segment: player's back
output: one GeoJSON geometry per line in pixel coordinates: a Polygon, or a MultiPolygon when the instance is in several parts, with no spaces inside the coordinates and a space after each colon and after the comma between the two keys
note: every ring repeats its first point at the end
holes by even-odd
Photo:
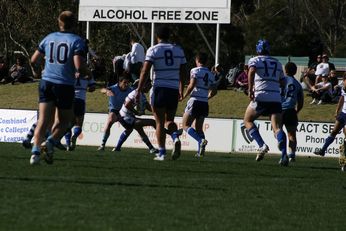
{"type": "Polygon", "coordinates": [[[268,56],[258,56],[250,59],[248,64],[250,69],[253,66],[256,70],[254,81],[255,95],[255,99],[259,101],[272,102],[281,102],[280,87],[280,82],[284,77],[282,68],[282,64],[276,59],[272,57],[268,56]]]}
{"type": "Polygon", "coordinates": [[[195,78],[196,80],[196,85],[192,92],[190,97],[195,99],[199,101],[208,102],[208,95],[210,87],[214,84],[215,84],[215,77],[208,68],[204,67],[196,67],[191,70],[190,74],[191,78],[195,78]]]}
{"type": "Polygon", "coordinates": [[[285,85],[284,92],[283,96],[284,96],[282,104],[282,109],[285,110],[289,109],[293,109],[295,108],[299,98],[302,97],[303,97],[303,90],[300,83],[293,77],[289,76],[288,76],[286,77],[285,78],[285,85]]]}
{"type": "Polygon", "coordinates": [[[64,32],[54,32],[45,37],[42,41],[39,46],[39,51],[45,55],[45,68],[42,77],[42,79],[55,83],[60,84],[74,85],[75,81],[74,75],[76,71],[74,66],[73,57],[75,55],[79,55],[83,56],[85,52],[85,44],[82,38],[72,33],[64,32]]]}
{"type": "Polygon", "coordinates": [[[167,43],[161,43],[149,48],[146,55],[146,61],[153,63],[153,69],[154,73],[153,78],[153,87],[164,87],[176,89],[179,89],[180,69],[181,65],[186,63],[185,55],[181,47],[173,44],[167,43]]]}

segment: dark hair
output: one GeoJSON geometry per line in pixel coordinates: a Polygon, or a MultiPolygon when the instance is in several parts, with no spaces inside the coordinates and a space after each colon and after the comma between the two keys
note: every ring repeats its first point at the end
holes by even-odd
{"type": "Polygon", "coordinates": [[[119,77],[118,82],[120,82],[124,80],[126,80],[130,81],[129,77],[126,75],[122,75],[120,76],[119,77]]]}
{"type": "Polygon", "coordinates": [[[198,52],[195,58],[199,61],[198,62],[204,65],[206,65],[208,60],[208,55],[204,52],[198,52]]]}
{"type": "Polygon", "coordinates": [[[288,62],[285,66],[285,70],[287,75],[292,76],[294,76],[297,72],[297,68],[296,64],[292,62],[288,62]]]}
{"type": "Polygon", "coordinates": [[[159,26],[157,29],[156,33],[157,37],[164,40],[168,40],[170,36],[170,30],[167,26],[163,25],[164,26],[159,26]]]}

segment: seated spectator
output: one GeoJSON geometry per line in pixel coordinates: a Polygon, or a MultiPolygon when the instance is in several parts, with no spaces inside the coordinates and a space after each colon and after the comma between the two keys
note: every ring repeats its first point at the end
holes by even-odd
{"type": "Polygon", "coordinates": [[[221,66],[220,64],[216,64],[213,68],[212,66],[212,72],[215,76],[215,80],[219,90],[222,90],[227,89],[227,84],[228,82],[226,78],[224,70],[221,66]]]}
{"type": "Polygon", "coordinates": [[[335,70],[332,70],[329,72],[328,81],[332,84],[333,90],[335,86],[337,86],[339,81],[338,78],[337,74],[335,70]]]}
{"type": "Polygon", "coordinates": [[[325,52],[322,56],[322,62],[327,63],[328,63],[329,70],[336,70],[335,65],[333,63],[329,62],[329,58],[327,54],[325,52]]]}
{"type": "Polygon", "coordinates": [[[16,63],[10,68],[9,72],[11,79],[12,84],[17,83],[15,82],[24,83],[29,82],[33,82],[33,78],[29,76],[29,72],[28,71],[24,64],[25,64],[24,62],[25,58],[21,56],[16,58],[16,63]]]}
{"type": "Polygon", "coordinates": [[[322,61],[322,56],[320,55],[318,55],[316,59],[316,62],[313,62],[303,74],[303,80],[308,90],[310,90],[312,86],[314,86],[316,81],[316,77],[315,72],[317,67],[322,61]]]}
{"type": "Polygon", "coordinates": [[[242,91],[246,94],[247,94],[248,86],[248,65],[244,65],[243,70],[237,77],[235,81],[235,87],[242,91]]]}
{"type": "Polygon", "coordinates": [[[323,103],[328,103],[332,102],[332,86],[330,82],[328,82],[328,76],[326,75],[322,75],[322,82],[320,82],[316,84],[311,88],[312,92],[312,96],[313,100],[310,104],[315,104],[317,103],[319,105],[323,103]]]}
{"type": "Polygon", "coordinates": [[[0,56],[0,82],[2,83],[6,83],[8,81],[9,77],[9,69],[4,57],[2,56],[0,56]]]}
{"type": "Polygon", "coordinates": [[[317,65],[315,73],[316,76],[315,85],[320,82],[322,81],[322,76],[328,76],[330,71],[328,62],[327,62],[325,58],[323,58],[321,63],[317,65]]]}

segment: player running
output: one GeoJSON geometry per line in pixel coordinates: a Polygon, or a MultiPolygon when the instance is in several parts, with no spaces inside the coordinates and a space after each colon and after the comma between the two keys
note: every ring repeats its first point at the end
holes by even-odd
{"type": "Polygon", "coordinates": [[[109,110],[108,117],[104,133],[101,144],[97,150],[100,151],[104,151],[106,143],[110,135],[110,131],[113,124],[118,121],[120,117],[119,112],[123,104],[126,97],[132,90],[133,89],[129,87],[129,78],[124,76],[120,76],[119,78],[119,82],[116,84],[107,88],[101,92],[106,93],[109,98],[109,110]]]}
{"type": "Polygon", "coordinates": [[[183,129],[193,138],[198,142],[198,149],[196,157],[204,156],[206,144],[208,143],[205,137],[203,130],[204,119],[208,116],[209,111],[208,100],[217,94],[217,87],[215,83],[215,77],[206,66],[208,58],[206,53],[200,53],[196,55],[195,61],[196,67],[190,71],[190,82],[184,95],[183,99],[190,95],[190,98],[185,109],[185,112],[183,116],[183,129]],[[192,126],[193,122],[195,122],[194,129],[192,126]]]}
{"type": "Polygon", "coordinates": [[[85,54],[85,44],[83,39],[77,35],[72,33],[76,22],[75,18],[72,12],[68,11],[64,11],[59,15],[58,22],[60,31],[52,33],[45,37],[40,43],[38,48],[32,56],[31,61],[34,64],[38,64],[46,56],[45,67],[39,87],[39,116],[37,126],[35,130],[34,142],[31,153],[30,164],[38,164],[40,160],[41,148],[42,144],[42,151],[46,152],[45,161],[49,164],[53,164],[53,147],[65,133],[73,116],[74,85],[76,77],[84,76],[88,75],[88,70],[86,65],[85,54]],[[58,117],[53,126],[51,134],[43,144],[42,142],[50,122],[54,119],[55,109],[56,107],[58,117]]]}
{"type": "Polygon", "coordinates": [[[249,81],[248,91],[248,95],[250,99],[250,103],[245,111],[244,122],[245,126],[248,132],[258,144],[259,148],[259,153],[256,158],[256,161],[261,161],[269,150],[269,148],[265,143],[262,138],[257,127],[253,122],[260,116],[269,116],[270,118],[275,137],[278,141],[278,147],[281,152],[281,157],[279,164],[283,166],[288,166],[289,160],[286,151],[286,135],[282,128],[282,112],[280,88],[284,86],[284,76],[281,63],[276,59],[268,55],[270,50],[268,41],[264,40],[259,40],[256,46],[256,50],[258,56],[251,58],[248,63],[249,68],[248,77],[249,81]]]}
{"type": "MultiPolygon", "coordinates": [[[[344,76],[343,79],[343,84],[342,93],[336,108],[335,115],[336,119],[333,130],[332,131],[329,136],[325,139],[325,142],[321,149],[317,148],[314,152],[314,154],[322,156],[324,156],[326,151],[330,144],[332,144],[337,134],[345,127],[346,123],[346,103],[345,99],[346,91],[346,76],[344,76]]],[[[345,145],[345,140],[344,142],[344,147],[345,145]]]]}
{"type": "Polygon", "coordinates": [[[149,149],[149,152],[153,154],[160,152],[154,148],[145,132],[144,133],[143,127],[148,126],[156,127],[156,122],[152,119],[145,119],[137,117],[136,115],[140,115],[140,112],[135,109],[137,105],[144,105],[147,110],[151,111],[150,105],[147,101],[145,95],[142,93],[146,93],[150,90],[151,86],[150,82],[148,80],[148,84],[144,87],[143,91],[140,95],[139,101],[136,97],[138,90],[133,90],[126,98],[122,107],[119,113],[121,117],[119,120],[120,124],[126,129],[121,135],[118,142],[117,146],[112,151],[120,151],[122,145],[126,140],[132,132],[134,128],[135,129],[149,149]]]}
{"type": "Polygon", "coordinates": [[[158,29],[156,33],[158,44],[149,48],[147,51],[144,65],[141,72],[137,95],[138,98],[142,92],[148,77],[148,73],[153,65],[153,87],[150,96],[151,96],[150,103],[152,107],[152,111],[156,122],[156,135],[159,148],[159,154],[153,160],[163,161],[166,154],[166,147],[165,143],[166,139],[166,130],[172,138],[174,143],[172,154],[172,159],[175,160],[181,155],[181,143],[179,139],[179,134],[177,125],[174,122],[179,99],[183,96],[183,81],[186,75],[186,61],[184,53],[181,47],[168,42],[170,35],[169,27],[163,26],[158,29]]]}
{"type": "Polygon", "coordinates": [[[283,124],[286,128],[289,142],[288,146],[289,148],[289,153],[288,155],[290,163],[295,161],[295,155],[297,144],[296,136],[296,132],[298,124],[298,114],[302,108],[304,103],[304,97],[303,90],[300,83],[296,80],[294,76],[297,72],[297,68],[296,64],[292,62],[288,62],[285,66],[286,77],[285,80],[285,87],[283,91],[283,95],[282,110],[283,110],[282,117],[283,124]]]}
{"type": "Polygon", "coordinates": [[[72,127],[74,126],[73,131],[73,136],[72,133],[72,129],[69,129],[67,133],[65,134],[66,146],[66,150],[68,151],[72,151],[75,149],[78,136],[82,133],[82,127],[86,110],[86,93],[87,91],[91,92],[95,91],[95,87],[96,83],[93,78],[89,78],[91,79],[77,79],[75,85],[75,97],[73,106],[74,114],[74,118],[73,122],[72,127]]]}

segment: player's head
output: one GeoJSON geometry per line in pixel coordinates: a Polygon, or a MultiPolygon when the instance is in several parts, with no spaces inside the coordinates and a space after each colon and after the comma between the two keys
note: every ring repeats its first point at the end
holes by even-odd
{"type": "Polygon", "coordinates": [[[258,41],[256,45],[256,52],[260,55],[268,55],[270,50],[269,42],[268,41],[263,39],[263,40],[261,39],[259,40],[258,41]]]}
{"type": "Polygon", "coordinates": [[[159,26],[156,32],[156,35],[158,39],[164,40],[168,40],[170,36],[170,30],[167,26],[163,25],[161,26],[159,26]]]}
{"type": "Polygon", "coordinates": [[[129,40],[130,44],[132,44],[138,41],[135,35],[131,34],[130,33],[129,40]]]}
{"type": "Polygon", "coordinates": [[[69,31],[73,29],[75,25],[76,21],[74,15],[71,11],[65,11],[61,12],[58,18],[58,22],[60,30],[63,31],[69,31]]]}
{"type": "Polygon", "coordinates": [[[118,85],[120,89],[124,91],[125,90],[129,87],[129,83],[130,81],[128,77],[124,75],[120,76],[119,77],[118,85]]]}
{"type": "Polygon", "coordinates": [[[206,65],[208,61],[208,55],[204,52],[199,52],[195,57],[196,64],[198,63],[202,65],[206,65]]]}
{"type": "Polygon", "coordinates": [[[297,68],[296,64],[292,62],[288,62],[285,66],[285,71],[288,76],[294,76],[297,72],[297,68]]]}

